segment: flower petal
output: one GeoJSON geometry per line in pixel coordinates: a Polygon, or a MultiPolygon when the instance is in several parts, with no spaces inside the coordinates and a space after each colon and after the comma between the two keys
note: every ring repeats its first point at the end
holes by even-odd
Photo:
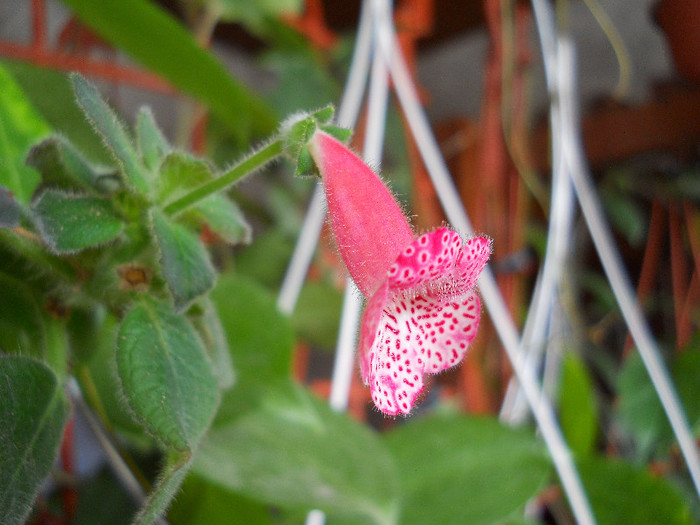
{"type": "Polygon", "coordinates": [[[421,314],[417,316],[426,343],[421,346],[419,354],[423,362],[424,372],[429,373],[437,373],[456,365],[463,359],[469,345],[474,338],[476,334],[480,319],[480,299],[474,292],[469,292],[461,296],[448,301],[432,300],[426,300],[421,314]]]}
{"type": "Polygon", "coordinates": [[[372,349],[378,330],[383,311],[388,298],[388,284],[386,280],[376,293],[368,300],[363,317],[361,327],[359,354],[360,368],[363,381],[366,385],[370,383],[370,365],[372,357],[372,349]]]}
{"type": "Polygon", "coordinates": [[[331,136],[321,131],[317,131],[309,144],[310,151],[320,172],[325,190],[330,222],[339,252],[351,276],[364,296],[369,299],[384,282],[389,268],[403,249],[414,240],[413,232],[395,198],[380,179],[365,163],[343,144],[331,136]]]}
{"type": "Polygon", "coordinates": [[[434,294],[411,296],[407,294],[397,294],[386,303],[377,327],[373,344],[366,354],[364,380],[370,387],[372,397],[378,409],[389,415],[408,414],[424,387],[423,374],[440,372],[459,363],[466,353],[468,345],[474,338],[480,317],[480,304],[478,296],[473,291],[454,298],[448,298],[434,294]]]}
{"type": "Polygon", "coordinates": [[[458,256],[454,270],[454,285],[457,289],[466,290],[474,287],[479,276],[486,264],[491,254],[491,240],[485,237],[474,237],[467,240],[463,248],[458,256]]]}
{"type": "Polygon", "coordinates": [[[399,290],[415,287],[428,281],[439,279],[447,274],[455,265],[462,249],[462,241],[458,233],[446,228],[440,228],[434,231],[425,233],[416,239],[403,250],[396,260],[390,267],[388,273],[389,284],[392,289],[399,290]]]}

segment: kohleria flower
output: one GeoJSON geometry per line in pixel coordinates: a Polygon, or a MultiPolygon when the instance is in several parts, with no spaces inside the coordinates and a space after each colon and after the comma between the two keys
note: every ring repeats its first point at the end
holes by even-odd
{"type": "Polygon", "coordinates": [[[491,241],[484,237],[474,237],[464,242],[456,232],[443,227],[416,237],[392,194],[373,171],[343,144],[324,132],[318,130],[309,143],[309,149],[322,178],[326,194],[331,225],[339,251],[351,276],[367,300],[361,328],[359,356],[363,381],[370,387],[372,398],[378,409],[389,415],[408,414],[424,387],[423,374],[443,371],[459,363],[476,333],[480,317],[480,301],[474,290],[476,281],[491,253],[491,241]]]}

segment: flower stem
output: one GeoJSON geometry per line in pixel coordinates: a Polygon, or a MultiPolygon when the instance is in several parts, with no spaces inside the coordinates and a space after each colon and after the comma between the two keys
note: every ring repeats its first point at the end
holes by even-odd
{"type": "Polygon", "coordinates": [[[163,210],[166,214],[174,215],[186,209],[207,197],[233,184],[254,171],[261,168],[265,165],[273,160],[283,152],[283,140],[278,138],[270,142],[234,166],[221,176],[200,186],[189,193],[167,205],[163,210]]]}

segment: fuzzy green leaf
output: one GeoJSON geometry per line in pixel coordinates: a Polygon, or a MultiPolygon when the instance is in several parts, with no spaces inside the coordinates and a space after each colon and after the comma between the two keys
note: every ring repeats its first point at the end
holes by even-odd
{"type": "Polygon", "coordinates": [[[152,111],[147,107],[142,107],[137,115],[136,132],[137,142],[143,164],[152,174],[156,173],[166,155],[169,153],[172,148],[156,123],[152,111]]]}
{"type": "Polygon", "coordinates": [[[20,356],[0,357],[0,451],[0,514],[5,525],[19,525],[25,522],[33,501],[44,479],[48,474],[55,458],[69,410],[69,405],[54,373],[42,363],[20,356]]]}
{"type": "Polygon", "coordinates": [[[166,156],[160,168],[158,187],[158,201],[162,204],[166,204],[176,200],[201,185],[214,179],[214,175],[206,162],[181,151],[173,151],[166,156]]]}
{"type": "Polygon", "coordinates": [[[288,128],[285,134],[285,150],[293,159],[297,159],[300,153],[313,135],[317,128],[316,122],[312,116],[307,116],[292,123],[288,128]]]}
{"type": "Polygon", "coordinates": [[[334,106],[329,105],[322,108],[312,112],[311,115],[321,126],[328,125],[332,121],[335,111],[334,106]]]}
{"type": "Polygon", "coordinates": [[[225,242],[231,245],[244,244],[250,243],[252,236],[252,229],[238,206],[225,194],[214,194],[192,206],[182,214],[182,220],[193,223],[198,227],[205,225],[225,242]]]}
{"type": "Polygon", "coordinates": [[[126,181],[141,193],[147,194],[150,188],[145,170],[141,163],[131,138],[117,115],[102,97],[96,87],[80,75],[73,74],[71,78],[78,102],[97,133],[101,136],[105,145],[123,171],[126,181]]]}
{"type": "Polygon", "coordinates": [[[49,126],[36,111],[19,86],[5,68],[0,65],[0,184],[12,192],[17,200],[23,204],[27,204],[40,181],[40,177],[35,170],[24,164],[27,153],[33,143],[47,136],[50,132],[49,126]]]}
{"type": "Polygon", "coordinates": [[[549,463],[544,451],[531,433],[505,427],[493,419],[432,416],[399,427],[387,435],[385,441],[398,463],[404,504],[401,519],[402,525],[437,523],[446,525],[468,523],[472,525],[499,523],[534,497],[544,484],[550,471],[549,463]]]}
{"type": "Polygon", "coordinates": [[[43,184],[68,190],[96,190],[102,193],[108,193],[118,190],[120,184],[117,170],[94,166],[85,159],[68,140],[60,136],[55,136],[47,139],[34,146],[30,151],[26,163],[41,172],[43,184]]]}
{"type": "Polygon", "coordinates": [[[184,316],[175,314],[169,306],[163,303],[143,302],[135,307],[125,316],[118,330],[116,352],[118,373],[128,405],[148,430],[166,446],[181,451],[191,451],[211,422],[219,402],[219,390],[203,345],[193,328],[184,316]]]}
{"type": "Polygon", "coordinates": [[[394,524],[397,507],[397,488],[395,468],[389,455],[375,434],[346,415],[333,412],[326,403],[314,398],[291,382],[268,389],[257,408],[225,424],[214,425],[201,444],[193,468],[198,475],[249,497],[277,506],[294,509],[320,509],[331,515],[355,518],[358,523],[394,524]]]}
{"type": "Polygon", "coordinates": [[[160,262],[162,272],[173,298],[176,311],[183,311],[196,299],[211,289],[215,282],[216,275],[207,251],[202,243],[194,233],[184,226],[173,222],[159,210],[152,210],[153,231],[161,253],[160,262]]]}
{"type": "Polygon", "coordinates": [[[58,253],[72,253],[88,248],[97,247],[116,238],[123,231],[124,223],[114,212],[109,201],[100,198],[84,196],[78,196],[59,191],[47,190],[33,203],[32,208],[36,218],[41,236],[51,249],[58,253]]]}

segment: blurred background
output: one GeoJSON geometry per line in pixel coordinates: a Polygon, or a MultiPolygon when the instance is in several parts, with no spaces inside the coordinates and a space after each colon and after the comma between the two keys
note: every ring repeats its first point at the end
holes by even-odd
{"type": "MultiPolygon", "coordinates": [[[[137,22],[105,19],[84,0],[0,0],[0,59],[53,127],[102,161],[95,138],[74,108],[64,72],[79,71],[97,84],[127,121],[144,105],[152,107],[157,121],[175,145],[212,159],[219,167],[230,163],[273,131],[279,121],[295,111],[312,109],[340,101],[360,12],[359,0],[155,1],[220,59],[235,80],[224,94],[208,88],[206,79],[191,77],[189,64],[178,57],[178,46],[162,35],[152,35],[158,54],[145,45],[137,22]]],[[[700,308],[700,3],[692,0],[573,0],[557,2],[557,23],[575,42],[583,144],[604,208],[635,289],[671,369],[692,426],[700,416],[700,341],[697,337],[700,308]]],[[[493,269],[512,316],[521,326],[527,314],[533,283],[545,250],[550,188],[549,97],[530,3],[511,0],[405,0],[394,2],[394,17],[399,39],[444,156],[475,228],[495,239],[493,269]]],[[[575,364],[564,365],[564,384],[583,374],[587,401],[575,410],[590,410],[595,423],[590,441],[575,445],[618,453],[664,472],[681,469],[666,422],[648,411],[654,398],[584,224],[577,215],[562,296],[566,350],[575,364]]],[[[282,163],[253,182],[246,182],[233,192],[253,226],[254,243],[231,251],[213,245],[214,253],[276,293],[302,222],[313,182],[289,177],[290,167],[282,163]]],[[[293,373],[321,396],[327,396],[345,274],[326,231],[292,320],[298,339],[293,373]]],[[[438,399],[472,414],[497,414],[512,373],[487,314],[477,339],[463,366],[438,377],[425,406],[438,399]]],[[[383,170],[412,213],[417,230],[425,230],[446,220],[398,105],[391,105],[383,170]]],[[[372,410],[367,392],[355,377],[349,411],[379,428],[395,425],[372,410]]]]}

